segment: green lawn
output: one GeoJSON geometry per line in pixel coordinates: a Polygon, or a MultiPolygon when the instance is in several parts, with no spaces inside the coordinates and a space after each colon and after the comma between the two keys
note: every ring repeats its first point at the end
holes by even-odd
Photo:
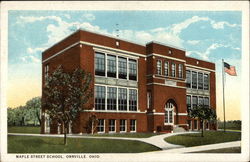
{"type": "MultiPolygon", "coordinates": [[[[104,134],[93,134],[95,135],[89,134],[84,134],[82,135],[91,136],[100,136],[104,137],[102,136],[109,137],[118,137],[135,138],[147,138],[152,136],[159,135],[159,133],[122,133],[112,134],[114,133],[110,134],[106,133],[104,134]]],[[[10,127],[9,125],[8,129],[8,133],[25,133],[40,134],[40,127],[28,126],[14,126],[10,127]]]]}
{"type": "Polygon", "coordinates": [[[205,131],[204,133],[204,137],[201,137],[201,134],[199,133],[186,134],[174,136],[169,137],[164,139],[166,142],[179,145],[182,145],[186,147],[196,146],[210,144],[221,143],[225,142],[236,141],[241,140],[241,133],[239,132],[232,132],[214,131],[205,131]]]}
{"type": "Polygon", "coordinates": [[[36,134],[40,134],[40,126],[34,127],[36,126],[8,126],[8,133],[29,133],[36,134]]]}
{"type": "Polygon", "coordinates": [[[135,153],[153,151],[161,150],[160,149],[152,145],[137,141],[124,140],[98,139],[88,139],[72,138],[68,138],[68,145],[66,146],[63,145],[63,138],[51,137],[41,137],[19,136],[12,136],[8,135],[8,153],[135,153]]]}
{"type": "Polygon", "coordinates": [[[219,149],[210,150],[195,152],[192,153],[241,153],[241,147],[233,147],[229,148],[219,149]]]}

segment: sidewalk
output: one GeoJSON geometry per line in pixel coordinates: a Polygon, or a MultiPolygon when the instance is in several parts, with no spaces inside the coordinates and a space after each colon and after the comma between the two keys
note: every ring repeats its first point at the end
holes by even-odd
{"type": "Polygon", "coordinates": [[[151,152],[148,153],[179,153],[177,154],[182,153],[192,153],[202,151],[218,149],[228,148],[235,147],[241,147],[241,141],[233,141],[235,142],[230,142],[214,144],[206,145],[191,147],[180,148],[167,150],[151,152]]]}

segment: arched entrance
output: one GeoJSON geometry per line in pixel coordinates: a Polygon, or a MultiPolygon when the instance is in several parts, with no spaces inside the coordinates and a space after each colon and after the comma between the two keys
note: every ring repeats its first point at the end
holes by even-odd
{"type": "MultiPolygon", "coordinates": [[[[164,121],[164,125],[174,125],[174,123],[178,123],[178,121],[174,121],[175,117],[173,116],[177,113],[174,112],[177,112],[177,108],[176,104],[174,100],[170,99],[170,101],[169,99],[165,105],[165,114],[164,121]]],[[[178,120],[178,118],[175,119],[178,120]]]]}

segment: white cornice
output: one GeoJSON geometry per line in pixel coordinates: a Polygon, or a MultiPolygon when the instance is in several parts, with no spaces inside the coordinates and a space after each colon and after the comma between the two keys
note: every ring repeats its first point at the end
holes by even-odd
{"type": "Polygon", "coordinates": [[[151,53],[153,54],[148,54],[147,57],[154,56],[165,58],[172,60],[183,62],[186,62],[186,60],[176,58],[168,56],[160,55],[162,54],[151,53]]]}
{"type": "Polygon", "coordinates": [[[215,70],[210,69],[197,66],[188,64],[185,64],[187,70],[188,69],[193,70],[191,69],[198,70],[202,70],[210,72],[215,72],[215,70]]]}
{"type": "Polygon", "coordinates": [[[186,87],[176,86],[172,86],[160,83],[147,83],[147,85],[159,85],[168,87],[181,88],[186,89],[186,87]]]}

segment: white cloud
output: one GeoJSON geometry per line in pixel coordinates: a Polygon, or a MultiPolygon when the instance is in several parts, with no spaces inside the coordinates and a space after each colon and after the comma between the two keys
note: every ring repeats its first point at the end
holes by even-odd
{"type": "Polygon", "coordinates": [[[187,43],[193,45],[195,45],[199,43],[201,41],[199,40],[188,40],[187,43]]]}
{"type": "Polygon", "coordinates": [[[88,14],[83,14],[83,17],[90,21],[91,21],[95,20],[95,16],[93,14],[87,13],[88,14]]]}
{"type": "Polygon", "coordinates": [[[231,24],[228,22],[224,21],[216,22],[213,20],[210,21],[210,22],[213,28],[216,29],[224,29],[224,26],[235,27],[239,25],[236,24],[231,24]]]}
{"type": "Polygon", "coordinates": [[[40,48],[42,47],[34,48],[29,48],[31,47],[27,48],[27,53],[31,54],[35,54],[35,53],[44,51],[46,48],[40,48]]]}
{"type": "Polygon", "coordinates": [[[34,63],[41,63],[41,60],[36,57],[32,55],[28,55],[30,56],[24,56],[19,58],[24,62],[29,63],[29,62],[34,63]]]}
{"type": "Polygon", "coordinates": [[[64,14],[65,17],[69,19],[72,17],[68,14],[64,14]]]}

